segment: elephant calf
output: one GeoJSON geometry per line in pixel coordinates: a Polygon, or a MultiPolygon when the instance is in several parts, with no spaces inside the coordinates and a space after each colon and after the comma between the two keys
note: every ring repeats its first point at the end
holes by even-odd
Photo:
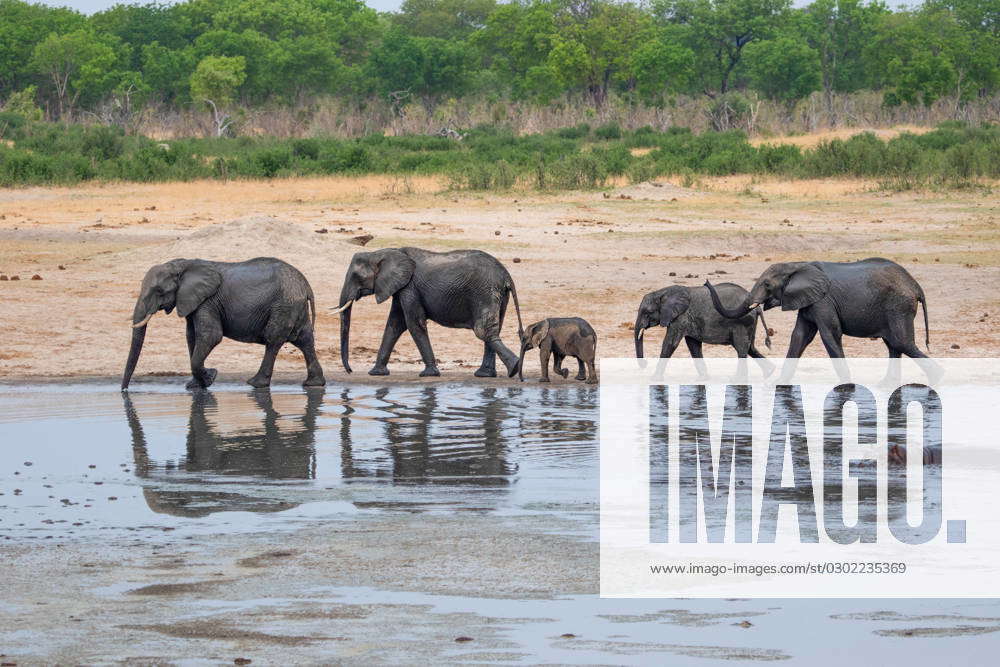
{"type": "MultiPolygon", "coordinates": [[[[716,311],[708,287],[670,286],[645,295],[639,307],[634,329],[635,351],[638,358],[644,357],[643,342],[644,330],[659,324],[667,329],[661,348],[660,358],[670,358],[683,338],[693,358],[702,358],[702,343],[731,345],[742,359],[748,355],[757,359],[768,374],[773,369],[754,345],[757,323],[759,319],[765,330],[765,345],[770,349],[771,343],[760,307],[745,313],[739,319],[729,319],[716,311]]],[[[731,283],[722,283],[717,286],[719,296],[727,302],[736,305],[746,300],[747,292],[741,287],[731,283]]]]}
{"type": "Polygon", "coordinates": [[[595,331],[587,321],[581,318],[572,318],[549,318],[530,325],[525,329],[521,337],[521,349],[518,363],[519,377],[523,382],[523,360],[526,352],[536,347],[539,349],[542,376],[539,382],[549,382],[548,369],[549,355],[553,355],[553,369],[565,379],[570,371],[561,367],[564,357],[576,357],[579,366],[576,380],[586,380],[586,384],[597,384],[597,375],[595,366],[596,344],[597,340],[595,331]]]}
{"type": "Polygon", "coordinates": [[[203,367],[206,358],[223,337],[243,342],[265,345],[265,352],[259,371],[247,382],[255,387],[269,386],[276,356],[284,343],[290,342],[302,351],[307,365],[306,386],[321,386],[326,383],[314,347],[315,299],[310,286],[304,276],[292,266],[276,258],[256,258],[243,262],[233,263],[183,259],[177,259],[151,267],[143,280],[132,318],[133,332],[131,347],[121,387],[127,389],[141,352],[148,322],[160,309],[169,314],[176,307],[178,315],[186,319],[186,331],[192,378],[186,386],[190,389],[211,386],[218,371],[203,367]]]}

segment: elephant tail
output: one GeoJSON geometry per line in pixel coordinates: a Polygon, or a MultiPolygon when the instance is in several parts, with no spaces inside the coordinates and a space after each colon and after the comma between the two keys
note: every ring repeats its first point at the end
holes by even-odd
{"type": "Polygon", "coordinates": [[[926,298],[921,287],[919,294],[918,301],[921,303],[923,311],[925,324],[925,344],[928,351],[930,351],[929,328],[929,319],[926,298]]]}
{"type": "Polygon", "coordinates": [[[762,307],[758,307],[758,318],[760,322],[764,329],[765,337],[765,345],[769,351],[772,347],[772,343],[769,329],[764,320],[764,311],[762,307]]]}
{"type": "Polygon", "coordinates": [[[311,325],[315,329],[316,317],[316,311],[315,298],[311,288],[310,289],[307,295],[307,300],[309,304],[310,308],[311,325]]]}
{"type": "Polygon", "coordinates": [[[518,322],[518,335],[521,339],[524,330],[521,316],[517,294],[512,280],[508,282],[507,287],[512,297],[518,322]]]}

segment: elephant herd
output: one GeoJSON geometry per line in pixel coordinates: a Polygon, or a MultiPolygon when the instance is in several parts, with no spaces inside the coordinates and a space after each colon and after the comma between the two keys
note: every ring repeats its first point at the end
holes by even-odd
{"type": "MultiPolygon", "coordinates": [[[[769,374],[772,366],[754,345],[758,320],[764,326],[766,347],[771,348],[762,311],[775,307],[798,312],[786,356],[799,358],[818,332],[830,358],[843,358],[843,335],[883,340],[891,357],[926,358],[914,341],[914,321],[918,304],[923,306],[925,330],[928,326],[926,298],[920,286],[903,267],[887,259],[872,258],[854,262],[785,262],[768,266],[749,291],[735,284],[666,287],[643,296],[634,325],[635,355],[643,358],[643,332],[656,325],[667,329],[659,357],[670,357],[683,338],[692,357],[702,358],[702,343],[731,345],[740,358],[754,357],[769,374]]],[[[346,274],[339,299],[341,362],[348,373],[351,312],[357,300],[373,294],[379,303],[393,299],[371,375],[388,375],[388,360],[402,332],[409,331],[423,360],[422,377],[440,375],[426,327],[429,320],[445,327],[471,329],[483,343],[483,358],[476,377],[495,377],[497,355],[510,376],[521,375],[526,351],[539,348],[543,382],[547,382],[550,355],[555,372],[565,378],[570,370],[561,368],[564,358],[576,357],[579,367],[576,379],[596,384],[596,332],[582,318],[550,318],[523,327],[515,284],[506,268],[493,256],[478,250],[435,252],[414,248],[389,248],[354,254],[346,274]],[[513,300],[518,322],[520,354],[516,354],[499,338],[509,300],[513,300]]],[[[139,359],[149,319],[160,310],[185,318],[192,377],[188,389],[211,386],[217,370],[205,367],[206,358],[223,337],[266,346],[259,371],[247,382],[255,387],[269,386],[277,353],[288,342],[303,352],[307,369],[306,387],[326,384],[315,349],[316,300],[306,278],[294,267],[276,258],[258,258],[238,263],[177,259],[151,267],[143,279],[132,317],[132,342],[121,386],[126,390],[139,359]]]]}

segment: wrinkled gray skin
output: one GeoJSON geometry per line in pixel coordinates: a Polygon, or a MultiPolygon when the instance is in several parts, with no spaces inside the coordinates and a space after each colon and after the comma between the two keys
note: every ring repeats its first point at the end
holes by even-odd
{"type": "MultiPolygon", "coordinates": [[[[942,460],[942,450],[940,446],[924,446],[922,449],[922,462],[924,465],[937,464],[941,464],[942,460]]],[[[907,449],[903,446],[896,444],[889,446],[888,453],[888,460],[889,464],[905,465],[907,461],[907,449]]]]}
{"type": "Polygon", "coordinates": [[[521,335],[521,348],[519,358],[519,377],[523,382],[523,362],[526,351],[538,347],[540,355],[541,375],[540,382],[549,382],[548,363],[551,353],[555,372],[564,378],[568,377],[569,370],[562,368],[563,359],[567,357],[575,357],[578,362],[577,380],[586,380],[586,384],[597,384],[597,376],[595,362],[597,337],[591,325],[585,319],[574,317],[572,318],[549,318],[529,325],[521,335]]]}
{"type": "Polygon", "coordinates": [[[186,331],[192,378],[187,384],[188,389],[209,387],[218,371],[204,367],[205,359],[224,336],[237,341],[265,345],[265,352],[259,371],[247,382],[255,387],[269,386],[276,356],[284,343],[290,342],[302,351],[307,365],[306,386],[322,386],[326,382],[314,348],[315,301],[311,288],[303,275],[291,265],[274,258],[256,258],[244,262],[234,263],[179,259],[153,266],[144,277],[134,310],[132,343],[122,383],[122,389],[127,389],[140,355],[149,319],[160,310],[169,313],[176,307],[179,316],[186,319],[186,331]]]}
{"type": "Polygon", "coordinates": [[[391,308],[375,363],[369,375],[389,375],[387,364],[395,344],[404,331],[410,331],[425,366],[420,376],[439,376],[426,325],[427,319],[446,327],[471,329],[485,345],[481,366],[475,373],[475,377],[496,377],[496,355],[500,356],[510,377],[518,372],[518,357],[499,339],[509,296],[513,296],[519,334],[523,331],[516,292],[510,275],[502,264],[489,254],[476,250],[458,250],[441,253],[414,248],[389,248],[355,254],[345,276],[338,309],[341,313],[341,360],[346,371],[350,373],[349,356],[349,337],[352,306],[356,300],[374,294],[379,304],[392,297],[391,308]]]}
{"type": "MultiPolygon", "coordinates": [[[[634,328],[635,351],[637,358],[644,358],[644,330],[654,326],[663,326],[667,329],[660,352],[660,358],[670,358],[683,338],[686,343],[692,358],[703,358],[702,343],[731,345],[741,359],[750,356],[761,360],[765,359],[755,346],[755,337],[758,318],[765,327],[765,343],[770,349],[770,340],[760,307],[733,320],[716,312],[708,289],[704,287],[671,286],[646,294],[640,303],[634,328]]],[[[718,292],[723,302],[735,307],[745,301],[748,292],[741,287],[731,283],[721,283],[718,287],[718,292]]],[[[765,361],[760,361],[761,366],[771,372],[771,365],[765,361]]]]}
{"type": "Polygon", "coordinates": [[[843,358],[842,336],[882,339],[887,347],[891,358],[898,358],[903,354],[916,358],[927,358],[914,342],[914,320],[918,303],[923,305],[926,343],[929,348],[929,330],[926,300],[922,288],[903,267],[887,259],[871,258],[847,263],[817,262],[791,262],[774,264],[763,272],[742,303],[735,306],[715,300],[716,310],[728,317],[742,317],[752,305],[759,304],[766,309],[780,305],[783,310],[797,310],[797,320],[789,342],[787,358],[799,358],[818,332],[830,358],[843,358]]]}

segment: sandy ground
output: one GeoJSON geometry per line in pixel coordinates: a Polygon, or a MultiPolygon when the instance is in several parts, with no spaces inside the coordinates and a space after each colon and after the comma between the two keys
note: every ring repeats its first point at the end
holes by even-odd
{"type": "MultiPolygon", "coordinates": [[[[318,348],[328,379],[347,379],[339,363],[338,319],[326,310],[335,304],[350,256],[360,248],[347,240],[366,233],[375,237],[366,247],[420,246],[431,249],[478,248],[494,254],[507,266],[517,283],[525,324],[550,316],[582,316],[599,332],[599,357],[632,356],[631,324],[643,293],[671,284],[700,284],[707,278],[749,285],[768,263],[784,260],[845,260],[884,255],[902,263],[921,282],[929,299],[932,349],[934,356],[995,356],[1000,350],[1000,336],[993,327],[1000,314],[1000,295],[988,289],[1000,280],[1000,198],[986,191],[890,194],[875,192],[869,182],[837,180],[787,182],[743,177],[702,180],[689,189],[665,180],[600,192],[475,194],[446,192],[434,178],[367,177],[302,179],[261,182],[90,185],[85,187],[16,189],[0,191],[0,378],[8,382],[45,377],[117,376],[124,365],[130,334],[129,320],[140,280],[150,265],[177,257],[239,260],[262,255],[278,256],[302,269],[319,299],[318,348]]],[[[182,324],[175,315],[154,318],[136,375],[187,375],[188,365],[182,324]]],[[[445,329],[431,324],[431,340],[445,377],[465,378],[478,366],[483,347],[470,331],[445,329]]],[[[355,306],[351,356],[358,380],[372,364],[389,306],[368,299],[355,306]]],[[[262,349],[225,340],[209,359],[225,375],[248,378],[256,371],[262,349]]],[[[412,380],[422,365],[410,337],[402,337],[390,365],[394,379],[412,380]]],[[[795,315],[771,310],[767,322],[776,332],[773,356],[783,355],[795,315]]],[[[277,365],[276,377],[294,381],[305,375],[299,353],[287,345],[277,365]]],[[[849,356],[884,356],[882,342],[845,338],[849,356]]],[[[514,318],[508,317],[503,336],[509,346],[516,346],[514,318]]],[[[661,335],[654,332],[647,340],[647,354],[655,354],[661,335]]],[[[709,345],[706,355],[730,355],[731,349],[709,345]]],[[[806,354],[823,355],[823,347],[815,341],[806,354]]],[[[537,375],[537,359],[529,360],[528,376],[537,375]]],[[[917,340],[924,339],[919,315],[917,340]]]]}

